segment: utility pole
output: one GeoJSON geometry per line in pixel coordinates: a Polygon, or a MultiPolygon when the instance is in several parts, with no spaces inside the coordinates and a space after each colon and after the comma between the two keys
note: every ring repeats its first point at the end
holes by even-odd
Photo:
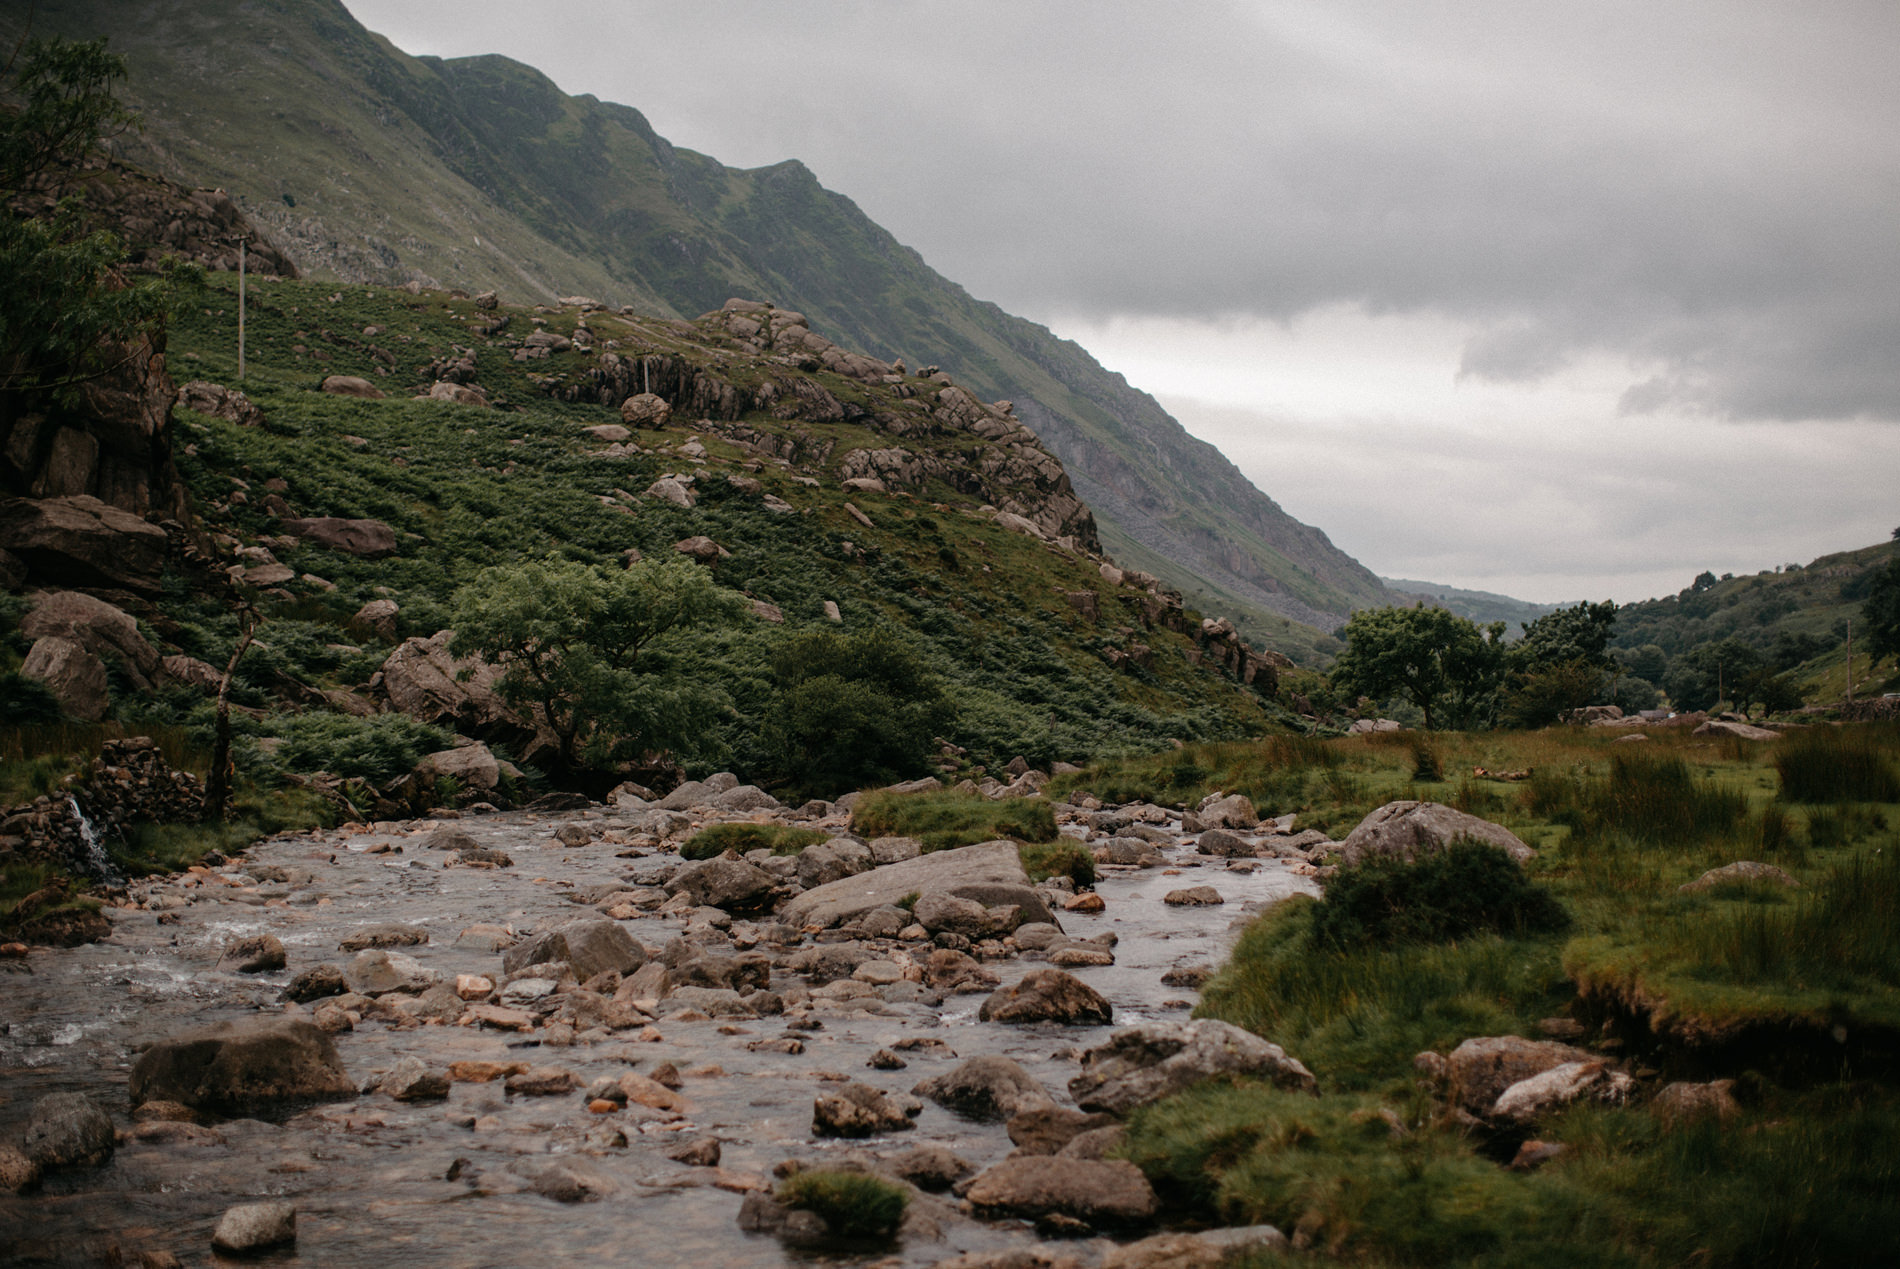
{"type": "Polygon", "coordinates": [[[244,381],[246,370],[245,364],[246,314],[246,239],[241,233],[238,237],[239,257],[238,315],[238,377],[240,382],[244,381]]]}
{"type": "Polygon", "coordinates": [[[1853,699],[1853,651],[1851,618],[1846,618],[1846,651],[1847,655],[1846,674],[1846,700],[1851,703],[1853,699]]]}

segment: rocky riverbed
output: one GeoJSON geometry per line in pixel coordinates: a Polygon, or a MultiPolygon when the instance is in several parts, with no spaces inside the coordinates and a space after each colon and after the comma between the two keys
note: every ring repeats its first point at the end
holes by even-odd
{"type": "Polygon", "coordinates": [[[1183,1029],[1199,983],[1249,912],[1294,892],[1314,892],[1308,842],[1284,824],[1225,830],[1154,807],[1058,807],[1063,834],[1088,842],[1101,862],[1093,894],[1024,879],[1009,847],[981,846],[917,857],[915,842],[850,838],[844,813],[809,807],[798,823],[832,835],[804,856],[684,862],[676,850],[704,823],[793,820],[779,807],[731,808],[733,789],[706,789],[706,804],[664,809],[640,804],[380,824],[277,837],[218,867],[134,885],[104,942],[0,962],[0,1173],[28,1183],[0,1199],[0,1259],[21,1264],[206,1263],[232,1238],[274,1240],[310,1263],[500,1265],[619,1260],[656,1264],[985,1263],[1014,1250],[1083,1265],[1161,1263],[1165,1220],[1132,1167],[1103,1159],[1118,1114],[1200,1071],[1238,1063],[1296,1085],[1305,1070],[1269,1045],[1183,1029]],[[803,1166],[870,1169],[910,1189],[909,1211],[894,1243],[844,1248],[770,1199],[777,1179],[803,1166]],[[88,1109],[74,1093],[108,1117],[113,1137],[103,1163],[88,1109]],[[232,1032],[181,1044],[177,1037],[221,1024],[232,1032]]]}

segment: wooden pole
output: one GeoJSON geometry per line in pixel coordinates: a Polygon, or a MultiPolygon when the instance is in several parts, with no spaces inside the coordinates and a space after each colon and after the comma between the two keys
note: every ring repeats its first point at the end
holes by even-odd
{"type": "Polygon", "coordinates": [[[1846,700],[1850,703],[1853,699],[1853,651],[1851,618],[1847,618],[1846,623],[1846,652],[1847,656],[1846,673],[1846,700]]]}
{"type": "Polygon", "coordinates": [[[244,379],[246,371],[246,239],[240,235],[238,239],[239,251],[238,324],[238,377],[241,383],[244,379]]]}

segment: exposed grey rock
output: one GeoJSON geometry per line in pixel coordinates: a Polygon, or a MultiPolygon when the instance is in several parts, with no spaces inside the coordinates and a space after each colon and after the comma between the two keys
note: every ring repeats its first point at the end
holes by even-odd
{"type": "Polygon", "coordinates": [[[854,837],[840,836],[808,846],[797,856],[796,869],[799,885],[808,890],[866,872],[876,866],[873,854],[866,844],[854,837]]]}
{"type": "Polygon", "coordinates": [[[1056,969],[1033,970],[1015,984],[1001,988],[988,998],[979,1011],[979,1020],[1009,1023],[1027,1023],[1047,1021],[1075,1024],[1105,1024],[1112,1021],[1112,1005],[1095,990],[1071,975],[1056,969]]]}
{"type": "MultiPolygon", "coordinates": [[[[339,950],[353,952],[373,948],[384,948],[425,945],[430,941],[429,932],[421,926],[397,923],[382,923],[359,928],[339,942],[339,950]]],[[[457,833],[469,848],[476,843],[465,834],[457,833]]],[[[460,844],[448,849],[462,849],[460,844]]]]}
{"type": "Polygon", "coordinates": [[[780,917],[789,925],[830,927],[848,921],[878,907],[895,905],[908,895],[932,889],[954,890],[963,885],[998,882],[1029,886],[1015,842],[995,841],[951,850],[939,851],[882,867],[805,891],[787,904],[780,917]]]}
{"type": "Polygon", "coordinates": [[[1099,1229],[1129,1228],[1152,1221],[1156,1207],[1155,1193],[1138,1167],[1123,1160],[1106,1161],[1040,1156],[1008,1158],[977,1176],[964,1191],[964,1198],[985,1218],[1012,1217],[1039,1219],[1055,1216],[1065,1217],[1099,1229]]]}
{"type": "Polygon", "coordinates": [[[423,1061],[412,1056],[400,1058],[397,1064],[379,1083],[379,1091],[398,1101],[411,1102],[446,1098],[450,1092],[450,1079],[445,1072],[432,1071],[423,1061]]]}
{"type": "Polygon", "coordinates": [[[1030,1110],[1054,1106],[1054,1101],[1048,1091],[1015,1060],[1001,1056],[982,1056],[964,1061],[952,1071],[918,1083],[911,1092],[970,1117],[981,1119],[1007,1119],[1030,1110]]]}
{"type": "Polygon", "coordinates": [[[159,591],[169,545],[164,531],[133,514],[86,494],[65,497],[0,499],[0,547],[25,564],[36,584],[112,588],[152,594],[159,591]]]}
{"type": "Polygon", "coordinates": [[[418,993],[440,981],[440,975],[412,957],[380,948],[372,948],[358,953],[344,970],[346,980],[353,991],[372,997],[398,991],[418,993]]]}
{"type": "Polygon", "coordinates": [[[1250,800],[1245,795],[1235,794],[1208,802],[1198,810],[1197,815],[1204,828],[1251,829],[1258,825],[1259,819],[1250,800]]]}
{"type": "Polygon", "coordinates": [[[306,1003],[344,994],[349,988],[344,972],[340,967],[329,963],[323,963],[309,968],[296,975],[285,988],[284,999],[299,1003],[306,1003]]]}
{"type": "Polygon", "coordinates": [[[753,911],[770,906],[778,882],[769,872],[741,860],[720,857],[686,864],[664,886],[670,894],[687,896],[697,905],[739,912],[753,911]]]}
{"type": "Polygon", "coordinates": [[[296,1239],[296,1209],[293,1203],[282,1201],[267,1201],[233,1206],[222,1214],[213,1234],[212,1247],[218,1251],[243,1255],[293,1243],[296,1239]]]}
{"type": "Polygon", "coordinates": [[[1634,1083],[1630,1077],[1601,1060],[1564,1063],[1513,1084],[1504,1090],[1490,1109],[1490,1118],[1526,1125],[1579,1101],[1620,1104],[1627,1100],[1634,1083]]]}
{"type": "Polygon", "coordinates": [[[1012,1115],[1005,1126],[1010,1140],[1025,1155],[1055,1155],[1081,1134],[1116,1123],[1112,1116],[1099,1113],[1089,1113],[1058,1106],[1051,1101],[1043,1105],[1028,1107],[1012,1115]]]}
{"type": "Polygon", "coordinates": [[[271,972],[285,968],[287,961],[284,945],[275,935],[262,934],[234,940],[226,945],[218,963],[218,969],[241,973],[256,973],[271,972]]]}
{"type": "Polygon", "coordinates": [[[817,1136],[859,1138],[913,1128],[912,1118],[922,1107],[914,1098],[895,1098],[872,1086],[849,1081],[815,1098],[812,1131],[817,1136]]]}
{"type": "Polygon", "coordinates": [[[1210,886],[1198,886],[1173,890],[1164,895],[1164,903],[1173,906],[1210,906],[1223,904],[1224,900],[1218,891],[1210,886]]]}
{"type": "Polygon", "coordinates": [[[32,1106],[21,1141],[21,1149],[39,1170],[104,1163],[112,1155],[115,1145],[115,1134],[110,1116],[83,1094],[72,1091],[41,1096],[32,1106]]]}
{"type": "Polygon", "coordinates": [[[1790,888],[1799,888],[1800,882],[1785,871],[1775,866],[1753,861],[1737,861],[1707,871],[1694,880],[1677,887],[1680,892],[1699,893],[1726,884],[1753,882],[1765,883],[1790,888]]]}
{"type": "Polygon", "coordinates": [[[1410,861],[1423,853],[1436,853],[1462,837],[1498,847],[1520,863],[1532,858],[1536,853],[1517,836],[1501,826],[1441,804],[1415,801],[1394,801],[1369,813],[1344,841],[1339,860],[1349,866],[1371,855],[1398,856],[1410,861]]]}
{"type": "Polygon", "coordinates": [[[1443,1062],[1452,1100],[1474,1115],[1486,1115],[1504,1091],[1515,1084],[1566,1063],[1590,1062],[1597,1059],[1590,1052],[1552,1041],[1534,1041],[1514,1036],[1476,1037],[1462,1042],[1443,1062]]]}
{"type": "Polygon", "coordinates": [[[946,1190],[975,1171],[972,1165],[945,1147],[938,1145],[923,1145],[886,1160],[885,1166],[897,1177],[929,1192],[946,1190]]]}
{"type": "Polygon", "coordinates": [[[1240,1028],[1218,1020],[1204,1019],[1185,1023],[1151,1023],[1115,1033],[1107,1043],[1084,1054],[1082,1072],[1070,1081],[1070,1091],[1082,1109],[1119,1115],[1210,1078],[1239,1075],[1268,1079],[1283,1089],[1315,1092],[1313,1074],[1278,1046],[1240,1028]]]}
{"type": "Polygon", "coordinates": [[[882,866],[916,858],[923,853],[921,842],[914,838],[899,836],[888,836],[875,839],[869,844],[875,865],[882,866]]]}
{"type": "Polygon", "coordinates": [[[1198,840],[1197,851],[1203,855],[1224,858],[1254,858],[1258,852],[1255,844],[1227,829],[1211,828],[1203,831],[1198,840]]]}
{"type": "Polygon", "coordinates": [[[397,541],[394,529],[382,521],[370,519],[345,519],[334,516],[284,520],[281,526],[284,533],[345,554],[372,559],[383,558],[397,553],[397,541]]]}

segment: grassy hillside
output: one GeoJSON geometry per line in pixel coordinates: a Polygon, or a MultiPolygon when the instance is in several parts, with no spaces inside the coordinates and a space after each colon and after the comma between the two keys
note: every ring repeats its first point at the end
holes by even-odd
{"type": "MultiPolygon", "coordinates": [[[[1019,752],[1037,763],[1259,730],[1278,714],[1266,698],[1195,662],[1196,643],[1157,620],[1150,595],[1105,581],[1093,560],[999,525],[977,508],[1010,492],[994,485],[966,494],[941,479],[915,492],[841,488],[840,471],[854,451],[893,447],[886,425],[903,385],[874,385],[747,358],[718,327],[568,308],[508,310],[508,334],[479,334],[496,317],[464,299],[321,282],[253,282],[247,393],[266,415],[262,428],[180,410],[177,461],[222,558],[241,565],[245,548],[265,547],[300,576],[263,595],[263,655],[244,662],[244,703],[270,712],[315,690],[362,692],[393,643],[352,623],[364,602],[391,598],[399,607],[394,639],[453,627],[452,593],[486,566],[548,555],[620,568],[629,551],[664,559],[681,540],[704,534],[729,553],[713,566],[718,582],[778,611],[782,624],[754,617],[695,635],[666,654],[727,696],[720,722],[684,757],[694,771],[730,767],[766,783],[776,776],[759,740],[776,700],[769,659],[797,631],[828,627],[825,602],[837,604],[845,631],[882,631],[914,650],[956,701],[943,737],[992,770],[1019,752]],[[729,423],[689,418],[611,446],[582,429],[620,423],[617,408],[562,399],[618,348],[661,365],[678,358],[727,383],[756,383],[765,374],[820,385],[856,417],[832,422],[747,409],[729,423]],[[397,555],[373,561],[291,541],[278,529],[281,515],[382,519],[399,533],[397,555]],[[430,382],[429,362],[467,352],[493,408],[410,398],[430,382]],[[517,362],[518,333],[573,334],[584,322],[596,343],[517,362]],[[315,391],[326,374],[357,374],[389,390],[387,400],[362,400],[315,391]],[[681,508],[642,492],[666,473],[694,475],[697,506],[681,508]],[[793,460],[770,457],[779,437],[793,460]]],[[[170,335],[176,376],[235,382],[234,277],[215,273],[178,305],[170,335]]],[[[182,578],[152,621],[176,650],[221,664],[235,636],[235,618],[182,578]]],[[[900,439],[910,453],[940,458],[951,476],[994,457],[995,444],[917,429],[900,439]]]]}
{"type": "Polygon", "coordinates": [[[1424,581],[1385,578],[1381,581],[1390,589],[1404,594],[1424,596],[1450,611],[1482,625],[1495,621],[1507,622],[1506,639],[1514,639],[1522,633],[1522,626],[1554,611],[1563,605],[1533,603],[1490,592],[1470,590],[1424,581]]]}
{"type": "MultiPolygon", "coordinates": [[[[362,28],[336,0],[242,4],[221,0],[157,0],[136,6],[78,0],[39,13],[39,29],[82,38],[106,33],[133,64],[127,97],[146,117],[127,154],[180,180],[226,186],[312,276],[388,284],[418,279],[534,300],[579,293],[656,314],[691,317],[737,295],[800,310],[842,342],[882,358],[944,366],[986,400],[1007,398],[1057,455],[1101,521],[1107,542],[1178,588],[1199,590],[1254,641],[1311,659],[1324,649],[1315,633],[1288,630],[1286,619],[1330,631],[1353,609],[1390,601],[1376,577],[1252,486],[1215,448],[1191,437],[1150,397],[1103,368],[1078,346],[970,296],[793,161],[744,172],[666,143],[635,109],[563,94],[542,74],[504,57],[410,58],[362,28]]],[[[0,16],[0,39],[17,31],[18,15],[0,16]]]]}

